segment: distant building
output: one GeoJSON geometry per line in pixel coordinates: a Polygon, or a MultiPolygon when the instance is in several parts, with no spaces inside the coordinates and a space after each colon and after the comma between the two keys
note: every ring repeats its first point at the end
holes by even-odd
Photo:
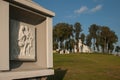
{"type": "MultiPolygon", "coordinates": [[[[82,44],[81,38],[80,40],[79,38],[78,47],[78,52],[81,52],[86,53],[84,52],[91,53],[92,52],[90,48],[91,47],[86,46],[88,45],[82,44]]],[[[74,51],[76,54],[77,50],[77,45],[75,45],[74,47],[74,51]]]]}
{"type": "MultiPolygon", "coordinates": [[[[83,45],[81,39],[79,39],[78,46],[78,51],[77,49],[77,45],[74,45],[74,49],[71,51],[74,53],[78,53],[76,52],[83,53],[91,53],[92,51],[89,46],[88,46],[84,44],[83,45]]],[[[70,51],[65,49],[66,50],[60,49],[56,49],[56,53],[57,52],[61,54],[70,54],[70,51]]],[[[55,51],[54,50],[54,52],[55,52],[55,51]]]]}

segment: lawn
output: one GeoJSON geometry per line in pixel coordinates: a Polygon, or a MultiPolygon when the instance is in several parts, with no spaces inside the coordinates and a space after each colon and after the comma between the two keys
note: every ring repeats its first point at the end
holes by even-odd
{"type": "Polygon", "coordinates": [[[54,79],[57,80],[120,80],[120,57],[118,56],[111,55],[105,54],[66,54],[62,55],[58,54],[54,54],[54,64],[55,74],[54,79]]]}

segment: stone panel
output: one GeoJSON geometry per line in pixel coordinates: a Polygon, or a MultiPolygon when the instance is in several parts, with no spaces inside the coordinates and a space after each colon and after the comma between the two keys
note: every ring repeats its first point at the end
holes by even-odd
{"type": "Polygon", "coordinates": [[[16,20],[12,20],[11,18],[10,23],[10,39],[11,37],[10,44],[10,50],[11,60],[15,60],[26,61],[34,61],[35,59],[35,27],[32,25],[22,22],[16,20]]]}

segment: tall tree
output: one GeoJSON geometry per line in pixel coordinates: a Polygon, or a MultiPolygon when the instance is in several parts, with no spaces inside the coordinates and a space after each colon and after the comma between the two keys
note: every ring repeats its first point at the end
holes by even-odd
{"type": "Polygon", "coordinates": [[[108,40],[108,36],[110,32],[110,31],[109,27],[105,26],[104,26],[102,27],[101,28],[101,39],[102,41],[101,40],[102,44],[103,49],[102,47],[103,51],[104,52],[106,53],[107,51],[107,46],[108,40]]]}
{"type": "Polygon", "coordinates": [[[95,46],[97,37],[97,33],[99,29],[98,25],[94,24],[92,24],[89,29],[89,32],[91,36],[93,39],[93,48],[95,52],[95,46]]]}
{"type": "Polygon", "coordinates": [[[53,44],[53,50],[59,49],[58,48],[58,43],[54,41],[53,44]]]}
{"type": "Polygon", "coordinates": [[[58,40],[56,28],[54,26],[53,31],[53,50],[59,49],[58,48],[58,44],[59,40],[58,40]]]}
{"type": "Polygon", "coordinates": [[[118,41],[118,38],[114,31],[110,31],[109,35],[108,36],[108,44],[107,42],[108,46],[107,44],[108,50],[108,52],[112,52],[114,49],[114,45],[112,45],[118,41]]]}
{"type": "Polygon", "coordinates": [[[72,52],[73,48],[74,50],[75,40],[74,39],[70,39],[69,42],[70,48],[70,52],[72,52]]]}
{"type": "Polygon", "coordinates": [[[112,52],[114,48],[114,47],[113,43],[114,45],[118,40],[118,38],[114,31],[111,31],[109,27],[105,26],[101,27],[100,37],[101,45],[101,46],[103,50],[103,52],[112,52]]]}
{"type": "Polygon", "coordinates": [[[120,51],[120,46],[116,46],[115,51],[115,52],[119,53],[120,51]]]}
{"type": "Polygon", "coordinates": [[[66,41],[65,44],[65,48],[67,51],[70,47],[69,41],[66,41]]]}
{"type": "Polygon", "coordinates": [[[81,49],[83,53],[83,46],[85,39],[85,34],[83,32],[81,35],[82,46],[81,49]]]}
{"type": "Polygon", "coordinates": [[[63,48],[65,47],[63,42],[68,39],[73,35],[73,30],[72,25],[70,25],[67,23],[59,23],[55,25],[53,31],[53,37],[54,39],[52,40],[59,42],[60,42],[59,48],[60,47],[61,49],[65,49],[63,48]]]}
{"type": "Polygon", "coordinates": [[[90,34],[89,33],[86,37],[86,45],[90,47],[91,47],[92,43],[92,41],[91,43],[92,38],[90,34]]]}
{"type": "Polygon", "coordinates": [[[75,36],[77,47],[77,51],[79,51],[78,48],[78,43],[80,36],[80,32],[82,32],[81,24],[78,22],[77,21],[74,25],[74,30],[75,36]]]}
{"type": "Polygon", "coordinates": [[[101,30],[100,32],[100,27],[99,25],[96,33],[96,43],[95,43],[98,53],[100,50],[100,34],[101,30]]]}

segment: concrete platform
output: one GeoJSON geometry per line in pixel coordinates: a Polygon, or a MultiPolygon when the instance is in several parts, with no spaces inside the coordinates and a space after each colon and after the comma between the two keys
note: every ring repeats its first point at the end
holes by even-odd
{"type": "Polygon", "coordinates": [[[39,77],[44,76],[53,75],[54,74],[54,70],[52,69],[44,69],[42,70],[33,70],[29,71],[31,70],[27,71],[16,71],[8,72],[4,72],[0,73],[0,80],[8,80],[19,79],[26,78],[39,77]]]}

